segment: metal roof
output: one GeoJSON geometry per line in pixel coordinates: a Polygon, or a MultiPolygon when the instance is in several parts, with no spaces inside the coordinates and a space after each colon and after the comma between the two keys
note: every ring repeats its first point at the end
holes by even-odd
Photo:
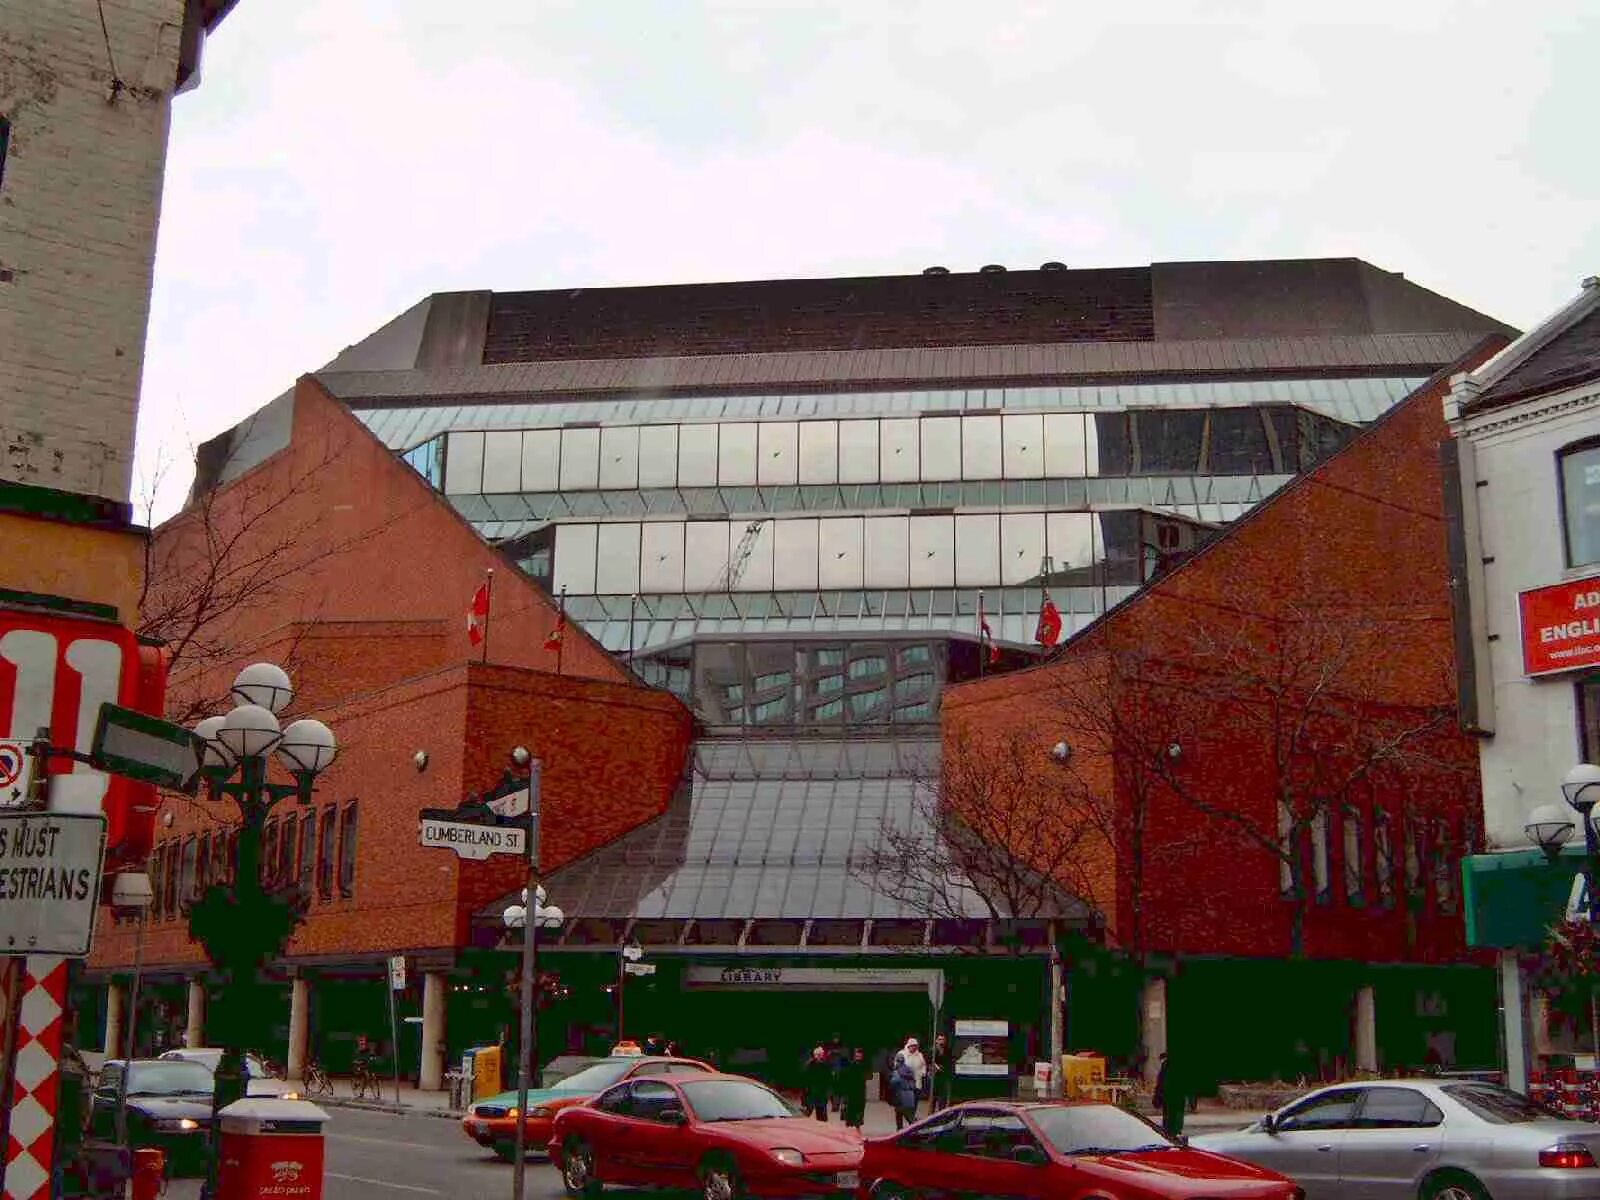
{"type": "Polygon", "coordinates": [[[331,394],[360,408],[392,404],[440,403],[590,394],[675,393],[775,388],[785,391],[836,390],[852,385],[923,386],[981,380],[991,384],[1166,379],[1205,376],[1235,378],[1350,374],[1426,375],[1460,357],[1482,337],[1480,333],[1461,332],[1159,342],[1090,342],[1035,345],[844,351],[813,351],[639,359],[625,358],[537,362],[390,371],[322,371],[316,377],[331,394]]]}

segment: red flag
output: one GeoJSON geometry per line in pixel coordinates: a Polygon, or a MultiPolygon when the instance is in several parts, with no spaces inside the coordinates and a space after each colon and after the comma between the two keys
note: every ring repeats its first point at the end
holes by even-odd
{"type": "Polygon", "coordinates": [[[1051,647],[1057,644],[1062,632],[1062,620],[1059,611],[1045,591],[1036,629],[1035,640],[1041,645],[1051,647]]]}
{"type": "Polygon", "coordinates": [[[988,648],[988,661],[991,666],[1000,660],[1000,652],[994,640],[994,636],[986,615],[981,592],[979,598],[979,605],[980,643],[986,643],[988,648]]]}
{"type": "Polygon", "coordinates": [[[561,649],[564,637],[565,621],[565,613],[563,609],[559,614],[557,623],[555,627],[545,640],[543,649],[553,652],[557,652],[561,649]]]}
{"type": "Polygon", "coordinates": [[[467,629],[470,642],[475,646],[485,641],[490,610],[490,583],[486,580],[474,593],[467,615],[467,629]]]}

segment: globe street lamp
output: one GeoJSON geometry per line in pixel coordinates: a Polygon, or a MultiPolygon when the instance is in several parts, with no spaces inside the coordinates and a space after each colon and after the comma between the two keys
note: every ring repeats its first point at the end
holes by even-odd
{"type": "MultiPolygon", "coordinates": [[[[1594,808],[1600,800],[1600,766],[1580,762],[1567,772],[1560,786],[1563,798],[1581,824],[1585,841],[1584,878],[1585,916],[1592,923],[1600,922],[1600,896],[1595,885],[1600,879],[1600,838],[1594,824],[1594,808]]],[[[1563,847],[1573,834],[1573,821],[1559,805],[1543,804],[1532,811],[1524,828],[1529,839],[1543,851],[1548,861],[1555,863],[1563,847]]]]}
{"type": "MultiPolygon", "coordinates": [[[[521,1036],[519,1055],[517,1117],[513,1173],[513,1195],[518,1200],[524,1197],[528,1102],[532,1066],[537,1060],[535,1045],[537,1034],[534,987],[536,976],[537,932],[541,928],[557,928],[563,924],[566,915],[558,906],[545,906],[547,896],[544,887],[532,883],[532,909],[533,919],[529,919],[530,888],[523,888],[521,895],[522,903],[508,906],[502,915],[507,929],[521,929],[523,933],[523,953],[520,1002],[521,1036]]],[[[532,849],[536,839],[530,839],[530,853],[537,853],[532,849]]],[[[532,820],[537,821],[537,808],[535,804],[532,820]]]]}
{"type": "MultiPolygon", "coordinates": [[[[261,1014],[255,1007],[258,974],[268,961],[281,952],[303,915],[303,897],[281,897],[267,892],[262,876],[263,833],[268,815],[280,801],[291,798],[303,805],[312,804],[315,779],[337,758],[338,746],[332,731],[320,721],[300,718],[283,729],[278,718],[296,695],[287,673],[272,663],[254,663],[239,672],[229,693],[237,705],[224,716],[207,717],[193,728],[203,745],[202,771],[211,801],[230,798],[239,809],[239,825],[231,884],[214,884],[190,910],[190,929],[221,977],[218,1007],[222,1014],[224,1054],[215,1074],[214,1111],[244,1095],[243,1043],[249,1029],[258,1027],[261,1014]],[[290,781],[270,779],[273,756],[290,781]]],[[[208,1194],[214,1193],[217,1159],[214,1120],[212,1152],[208,1166],[208,1194]]]]}

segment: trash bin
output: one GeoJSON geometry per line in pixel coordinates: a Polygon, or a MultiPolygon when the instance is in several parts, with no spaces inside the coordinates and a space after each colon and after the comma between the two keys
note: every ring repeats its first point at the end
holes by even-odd
{"type": "Polygon", "coordinates": [[[323,1196],[324,1147],[323,1128],[329,1117],[322,1109],[306,1101],[258,1097],[239,1100],[220,1110],[221,1150],[218,1200],[256,1200],[262,1196],[318,1200],[323,1196]]]}

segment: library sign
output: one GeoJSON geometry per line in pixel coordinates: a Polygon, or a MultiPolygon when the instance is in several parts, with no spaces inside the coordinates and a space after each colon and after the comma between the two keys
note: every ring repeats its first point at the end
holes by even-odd
{"type": "Polygon", "coordinates": [[[1600,666],[1600,579],[1590,578],[1548,586],[1519,593],[1524,671],[1529,677],[1600,666]]]}

